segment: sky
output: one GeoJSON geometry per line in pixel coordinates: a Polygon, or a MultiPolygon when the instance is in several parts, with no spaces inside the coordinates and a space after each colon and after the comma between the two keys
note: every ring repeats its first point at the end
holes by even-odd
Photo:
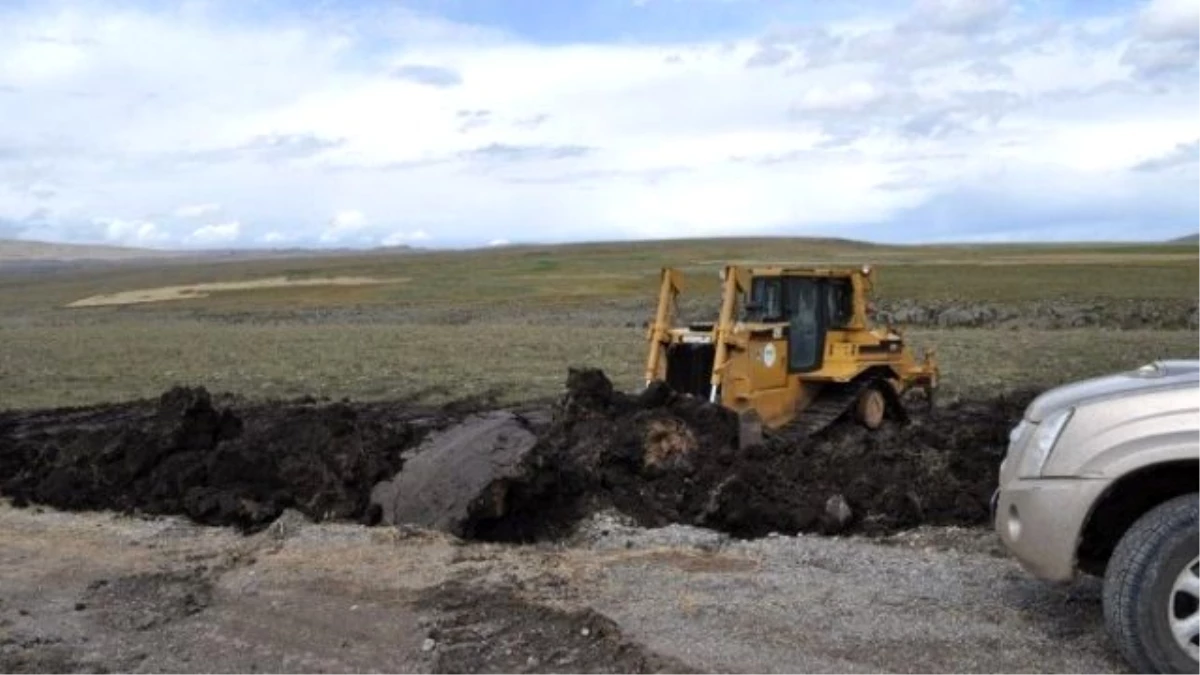
{"type": "Polygon", "coordinates": [[[899,243],[1166,239],[1198,231],[1200,215],[1200,0],[453,0],[0,0],[0,238],[164,248],[482,246],[516,243],[768,235],[842,237],[899,243]]]}

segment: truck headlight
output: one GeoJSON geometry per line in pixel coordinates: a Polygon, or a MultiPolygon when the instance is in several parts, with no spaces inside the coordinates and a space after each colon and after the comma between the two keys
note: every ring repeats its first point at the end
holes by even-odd
{"type": "Polygon", "coordinates": [[[1018,475],[1023,478],[1035,478],[1040,476],[1044,465],[1073,413],[1073,409],[1068,408],[1053,413],[1045,418],[1036,428],[1032,438],[1024,450],[1018,470],[1018,475]]]}

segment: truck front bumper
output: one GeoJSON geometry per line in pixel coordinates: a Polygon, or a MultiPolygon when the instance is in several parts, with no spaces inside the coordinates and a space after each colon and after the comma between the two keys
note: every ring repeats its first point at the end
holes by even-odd
{"type": "Polygon", "coordinates": [[[1082,528],[1091,506],[1110,483],[1108,479],[1068,478],[1014,479],[994,493],[992,503],[994,527],[1003,543],[1025,569],[1035,576],[1050,581],[1070,581],[1075,575],[1077,547],[1082,528]]]}

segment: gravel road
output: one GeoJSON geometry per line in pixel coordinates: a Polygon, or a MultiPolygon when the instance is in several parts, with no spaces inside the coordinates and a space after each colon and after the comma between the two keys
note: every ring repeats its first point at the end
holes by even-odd
{"type": "Polygon", "coordinates": [[[602,562],[587,603],[619,622],[626,634],[656,651],[705,668],[722,671],[785,672],[1123,672],[1124,666],[1105,640],[1100,607],[1100,583],[1090,578],[1068,587],[1056,587],[1033,580],[1012,560],[1001,556],[987,531],[931,528],[891,538],[885,542],[805,536],[734,542],[700,530],[675,527],[624,534],[611,530],[607,541],[592,544],[602,562]]]}
{"type": "Polygon", "coordinates": [[[739,542],[707,531],[680,526],[644,531],[605,517],[595,518],[565,545],[521,547],[462,543],[443,534],[342,524],[311,525],[291,513],[262,533],[246,537],[227,529],[200,527],[175,518],[142,519],[103,514],[0,507],[0,671],[45,671],[532,672],[727,671],[750,672],[1125,672],[1102,632],[1098,584],[1088,580],[1063,589],[1036,582],[996,551],[987,532],[930,528],[883,540],[779,537],[739,542]]]}

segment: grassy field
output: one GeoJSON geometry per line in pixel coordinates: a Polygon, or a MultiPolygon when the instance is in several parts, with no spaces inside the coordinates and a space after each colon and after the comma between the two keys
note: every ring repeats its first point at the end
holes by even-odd
{"type": "MultiPolygon", "coordinates": [[[[688,290],[695,303],[716,304],[717,271],[723,261],[878,266],[878,297],[921,302],[999,303],[1020,309],[1041,303],[1148,304],[1170,315],[1196,305],[1199,261],[1195,245],[1095,246],[891,247],[821,240],[713,240],[512,248],[462,252],[370,254],[324,258],[203,263],[180,261],[0,272],[0,408],[72,405],[156,394],[179,382],[258,397],[317,395],[375,398],[415,394],[438,400],[496,390],[506,401],[553,395],[560,389],[568,365],[602,366],[623,389],[637,387],[644,355],[644,331],[661,265],[679,266],[692,275],[688,290]],[[206,293],[180,295],[179,299],[119,306],[66,307],[89,296],[208,284],[206,293]],[[316,284],[335,277],[407,279],[395,284],[316,284]],[[281,276],[310,283],[253,283],[281,276]]],[[[952,396],[1029,385],[1042,386],[1164,357],[1196,357],[1198,350],[1195,330],[1099,328],[1060,330],[964,329],[908,331],[915,343],[938,345],[946,393],[952,396]]]]}

